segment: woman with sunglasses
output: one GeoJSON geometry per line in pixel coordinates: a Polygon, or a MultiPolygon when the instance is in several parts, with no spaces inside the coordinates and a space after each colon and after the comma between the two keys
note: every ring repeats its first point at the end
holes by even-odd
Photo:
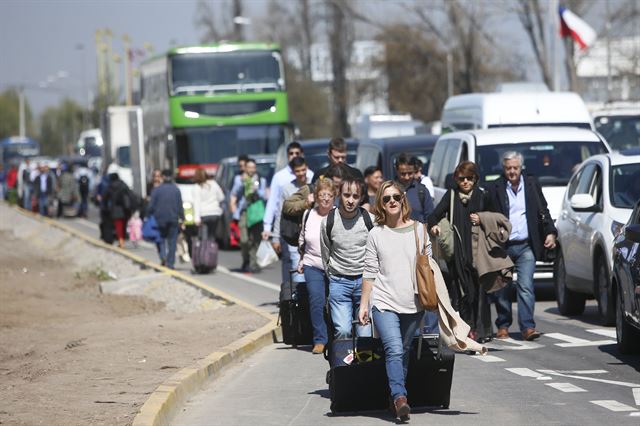
{"type": "Polygon", "coordinates": [[[454,253],[447,265],[451,279],[449,289],[453,307],[460,312],[461,318],[471,326],[469,337],[474,340],[484,342],[490,340],[492,335],[489,305],[485,294],[481,289],[478,282],[478,275],[473,265],[471,227],[480,224],[480,219],[477,213],[483,211],[494,211],[493,204],[487,192],[478,186],[479,174],[475,163],[468,161],[463,161],[457,166],[453,174],[456,186],[445,194],[428,219],[428,225],[432,235],[437,236],[440,232],[439,221],[449,214],[451,196],[454,197],[452,222],[454,229],[454,253]]]}
{"type": "Polygon", "coordinates": [[[407,402],[406,380],[411,342],[419,328],[424,312],[417,297],[416,276],[416,235],[422,248],[426,242],[428,254],[431,255],[431,246],[428,238],[424,242],[425,230],[424,225],[410,219],[410,206],[400,186],[395,181],[386,181],[380,187],[372,209],[377,225],[370,232],[366,246],[365,263],[361,300],[358,319],[362,325],[368,323],[371,315],[375,327],[382,341],[385,353],[386,370],[393,404],[391,408],[403,422],[409,419],[410,408],[407,402]]]}
{"type": "Polygon", "coordinates": [[[321,253],[320,233],[321,223],[333,208],[336,194],[336,188],[331,178],[322,177],[316,182],[314,193],[315,207],[303,213],[303,225],[299,237],[298,249],[301,255],[297,267],[298,273],[304,274],[309,299],[310,315],[313,332],[313,354],[322,354],[328,339],[327,327],[324,318],[325,294],[326,283],[328,278],[324,269],[321,253]]]}

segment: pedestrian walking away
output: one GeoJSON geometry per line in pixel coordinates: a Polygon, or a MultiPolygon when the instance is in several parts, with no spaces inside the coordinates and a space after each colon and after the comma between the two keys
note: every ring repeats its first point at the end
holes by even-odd
{"type": "MultiPolygon", "coordinates": [[[[503,175],[487,188],[497,210],[508,218],[512,226],[507,245],[507,252],[514,264],[518,280],[513,282],[517,293],[518,315],[518,324],[524,340],[533,340],[539,337],[540,333],[536,328],[534,316],[535,298],[533,278],[536,260],[542,260],[544,249],[555,249],[557,232],[548,210],[547,203],[539,183],[533,175],[523,176],[523,157],[519,152],[509,151],[502,155],[503,175]]],[[[496,325],[498,329],[496,338],[508,338],[512,319],[511,286],[508,286],[491,296],[496,305],[497,314],[496,325]]]]}
{"type": "Polygon", "coordinates": [[[417,226],[417,222],[410,218],[410,207],[405,194],[398,183],[386,180],[382,185],[372,210],[377,224],[369,234],[366,245],[362,291],[358,317],[361,325],[369,324],[371,315],[375,327],[382,341],[385,353],[386,371],[395,414],[402,421],[408,420],[410,411],[405,384],[409,361],[409,352],[413,338],[418,331],[424,315],[423,308],[417,297],[416,276],[416,238],[420,239],[417,245],[421,247],[427,246],[427,252],[431,257],[431,246],[423,224],[417,226]]]}
{"type": "Polygon", "coordinates": [[[297,266],[298,273],[304,273],[309,299],[311,321],[313,329],[313,343],[312,354],[322,354],[328,341],[327,327],[324,316],[324,311],[326,300],[326,287],[328,283],[328,278],[322,260],[322,253],[320,237],[322,220],[332,211],[336,190],[332,180],[324,178],[317,181],[314,188],[315,207],[306,211],[303,216],[303,225],[300,233],[298,247],[300,254],[300,260],[297,266]]]}
{"type": "Polygon", "coordinates": [[[111,173],[109,176],[109,184],[104,195],[103,202],[109,213],[118,242],[119,248],[124,248],[126,224],[132,213],[133,203],[133,198],[130,190],[126,184],[120,179],[117,173],[111,173]]]}
{"type": "MultiPolygon", "coordinates": [[[[356,318],[360,303],[365,250],[366,243],[369,231],[373,226],[369,213],[359,206],[361,198],[364,194],[364,183],[362,179],[350,177],[346,177],[339,188],[340,206],[334,209],[321,222],[321,250],[324,269],[329,278],[329,303],[330,315],[333,325],[335,338],[342,339],[350,337],[352,333],[352,320],[356,318]]],[[[358,326],[357,333],[361,335],[370,334],[369,326],[358,326]]]]}
{"type": "Polygon", "coordinates": [[[213,179],[209,179],[204,168],[200,168],[195,171],[194,181],[196,184],[193,189],[194,211],[194,223],[199,227],[205,224],[207,228],[208,238],[215,239],[215,234],[222,212],[221,204],[225,198],[224,192],[218,183],[213,179]]]}
{"type": "Polygon", "coordinates": [[[148,214],[154,216],[157,223],[161,238],[160,247],[160,256],[161,264],[174,270],[177,239],[180,225],[184,220],[184,213],[181,194],[180,191],[173,181],[173,176],[171,170],[162,170],[163,183],[154,189],[151,196],[151,200],[148,209],[148,214]]]}
{"type": "Polygon", "coordinates": [[[453,234],[454,247],[453,255],[447,265],[451,279],[449,290],[454,308],[459,311],[460,315],[471,328],[469,337],[474,340],[482,342],[491,339],[492,335],[489,305],[485,292],[481,289],[478,279],[478,274],[474,266],[472,232],[472,227],[480,224],[479,212],[493,211],[494,208],[488,193],[478,186],[479,176],[476,164],[472,162],[466,161],[459,164],[456,168],[453,175],[457,186],[446,193],[428,219],[428,225],[432,236],[438,236],[441,231],[439,221],[450,214],[452,203],[453,217],[447,217],[454,229],[453,234]]]}

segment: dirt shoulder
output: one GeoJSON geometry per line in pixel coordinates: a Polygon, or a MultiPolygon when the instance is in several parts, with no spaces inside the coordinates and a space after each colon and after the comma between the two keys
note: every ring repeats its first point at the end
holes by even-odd
{"type": "Polygon", "coordinates": [[[33,243],[18,239],[8,232],[0,231],[0,402],[0,424],[113,425],[129,425],[150,393],[177,370],[189,365],[265,324],[266,319],[241,307],[220,305],[205,312],[179,313],[167,310],[165,304],[142,296],[110,295],[100,293],[98,277],[93,272],[76,268],[74,262],[33,243]]]}

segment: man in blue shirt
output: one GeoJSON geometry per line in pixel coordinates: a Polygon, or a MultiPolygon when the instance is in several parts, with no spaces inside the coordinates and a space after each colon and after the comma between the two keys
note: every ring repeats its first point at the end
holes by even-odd
{"type": "Polygon", "coordinates": [[[160,258],[162,265],[174,270],[174,268],[177,238],[179,230],[180,222],[184,220],[184,213],[182,200],[180,191],[173,181],[172,170],[162,170],[163,183],[152,191],[150,203],[148,209],[148,214],[154,216],[158,225],[161,238],[159,250],[160,258]]]}
{"type": "MultiPolygon", "coordinates": [[[[535,299],[533,277],[535,270],[536,259],[541,260],[544,249],[555,249],[557,231],[550,217],[546,201],[536,177],[522,175],[523,158],[520,153],[513,151],[503,153],[502,160],[504,174],[487,188],[497,210],[508,218],[512,225],[512,230],[507,243],[507,252],[514,264],[518,282],[514,282],[517,292],[518,314],[518,322],[523,339],[530,341],[541,336],[536,329],[534,314],[535,299]],[[541,216],[545,218],[542,233],[537,225],[541,216]]],[[[496,302],[497,315],[496,324],[498,330],[496,337],[500,339],[509,337],[508,330],[512,322],[512,310],[510,285],[491,295],[496,302]]]]}

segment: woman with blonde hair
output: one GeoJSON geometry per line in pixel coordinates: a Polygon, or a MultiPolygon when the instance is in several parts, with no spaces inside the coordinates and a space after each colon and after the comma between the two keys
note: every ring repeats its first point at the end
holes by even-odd
{"type": "Polygon", "coordinates": [[[322,177],[315,183],[314,196],[315,207],[305,211],[303,215],[303,226],[300,233],[298,247],[300,254],[300,259],[297,267],[298,273],[304,273],[309,298],[310,314],[313,331],[313,354],[322,354],[328,339],[327,325],[324,319],[325,291],[328,278],[324,269],[321,252],[320,231],[322,219],[327,216],[333,207],[336,194],[336,187],[331,179],[322,177]]]}
{"type": "Polygon", "coordinates": [[[367,241],[361,300],[358,318],[362,325],[368,323],[371,316],[374,325],[382,341],[385,353],[386,370],[395,414],[403,421],[409,420],[410,407],[407,402],[407,391],[405,385],[412,339],[418,330],[425,311],[417,298],[416,275],[416,247],[422,247],[431,256],[431,246],[426,234],[425,225],[410,219],[411,208],[407,199],[399,185],[393,181],[386,181],[380,186],[372,209],[377,225],[371,230],[367,241]]]}
{"type": "Polygon", "coordinates": [[[193,189],[194,211],[194,221],[197,226],[205,225],[207,229],[207,236],[211,239],[215,238],[216,227],[222,213],[221,203],[225,198],[224,192],[219,185],[214,179],[209,179],[204,168],[200,168],[195,171],[194,181],[196,184],[193,189]]]}

